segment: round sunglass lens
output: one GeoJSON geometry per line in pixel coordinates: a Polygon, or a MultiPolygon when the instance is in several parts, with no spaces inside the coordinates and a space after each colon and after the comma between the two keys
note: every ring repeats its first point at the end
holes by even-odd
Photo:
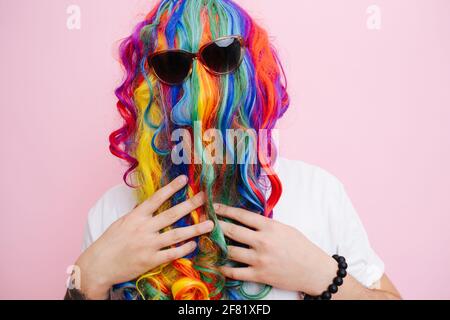
{"type": "Polygon", "coordinates": [[[202,59],[206,66],[213,71],[220,74],[225,74],[230,72],[236,69],[239,65],[241,61],[242,49],[239,39],[233,37],[228,38],[220,39],[212,43],[204,48],[201,53],[202,59]]]}
{"type": "Polygon", "coordinates": [[[150,60],[150,63],[155,73],[160,80],[168,84],[174,85],[175,84],[179,84],[183,82],[189,74],[192,62],[192,58],[191,55],[185,52],[172,51],[172,52],[169,51],[154,55],[150,60]]]}

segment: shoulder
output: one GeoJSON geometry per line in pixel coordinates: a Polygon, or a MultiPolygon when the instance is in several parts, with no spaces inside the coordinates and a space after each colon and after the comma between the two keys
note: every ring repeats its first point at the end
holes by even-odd
{"type": "Polygon", "coordinates": [[[317,196],[324,195],[330,196],[339,194],[343,188],[343,184],[338,177],[329,171],[317,165],[300,160],[292,160],[281,157],[278,158],[276,165],[276,171],[278,174],[283,185],[283,192],[302,192],[303,194],[307,193],[310,195],[317,193],[317,196]]]}
{"type": "Polygon", "coordinates": [[[368,236],[356,209],[355,209],[343,183],[333,174],[319,166],[307,163],[303,161],[280,158],[276,168],[283,186],[283,191],[280,201],[275,210],[274,216],[278,215],[279,219],[299,229],[312,241],[330,255],[337,253],[346,257],[349,265],[348,271],[359,281],[368,287],[380,279],[384,271],[384,263],[372,248],[369,241],[368,236]]]}
{"type": "Polygon", "coordinates": [[[96,202],[89,211],[85,234],[84,248],[94,241],[115,221],[132,210],[135,206],[137,202],[136,200],[135,189],[132,188],[122,183],[107,190],[96,202]]]}
{"type": "Polygon", "coordinates": [[[135,206],[136,202],[135,189],[132,188],[124,184],[119,184],[109,189],[100,197],[96,203],[93,208],[93,215],[97,214],[101,218],[104,220],[107,220],[116,216],[121,216],[125,214],[135,206]]]}
{"type": "Polygon", "coordinates": [[[343,195],[345,193],[343,183],[331,172],[319,166],[300,160],[290,160],[283,158],[279,158],[275,167],[281,182],[283,191],[279,202],[275,208],[274,214],[274,218],[282,222],[295,227],[304,233],[314,242],[323,248],[331,250],[336,247],[337,237],[336,230],[341,229],[343,221],[345,223],[345,215],[342,203],[343,195]]]}

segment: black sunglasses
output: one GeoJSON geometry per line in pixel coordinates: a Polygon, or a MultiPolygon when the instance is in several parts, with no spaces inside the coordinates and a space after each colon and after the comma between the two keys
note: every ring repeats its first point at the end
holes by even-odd
{"type": "Polygon", "coordinates": [[[157,78],[162,82],[169,85],[178,85],[185,81],[191,75],[193,60],[196,59],[211,73],[215,75],[222,75],[234,72],[240,65],[244,56],[245,41],[242,36],[228,36],[219,38],[202,46],[197,54],[183,50],[166,50],[153,53],[148,58],[149,65],[153,70],[157,78]]]}

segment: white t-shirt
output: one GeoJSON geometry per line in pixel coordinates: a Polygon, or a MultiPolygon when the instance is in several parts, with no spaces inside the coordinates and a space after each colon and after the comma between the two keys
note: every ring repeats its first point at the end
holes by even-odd
{"type": "MultiPolygon", "coordinates": [[[[348,196],[342,183],[334,176],[320,167],[300,161],[289,160],[279,157],[275,167],[277,173],[282,183],[283,189],[282,195],[273,212],[273,219],[294,227],[301,231],[306,237],[330,255],[337,254],[344,256],[348,263],[348,272],[367,288],[378,282],[384,272],[384,264],[371,247],[365,230],[348,196]]],[[[136,204],[134,190],[125,185],[121,184],[107,191],[90,210],[83,240],[83,250],[99,237],[113,222],[133,209],[136,204]]],[[[273,288],[265,299],[299,299],[299,293],[273,288]]],[[[254,283],[246,283],[246,292],[255,293],[261,288],[254,283]]]]}

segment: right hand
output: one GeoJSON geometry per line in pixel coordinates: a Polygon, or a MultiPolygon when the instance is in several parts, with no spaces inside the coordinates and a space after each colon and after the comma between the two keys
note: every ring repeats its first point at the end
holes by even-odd
{"type": "Polygon", "coordinates": [[[187,184],[187,176],[179,176],[170,183],[157,191],[152,196],[126,215],[116,221],[80,256],[75,264],[80,268],[81,276],[81,292],[89,299],[107,299],[109,289],[115,284],[129,281],[162,264],[184,257],[195,249],[196,243],[192,241],[176,247],[166,248],[178,243],[212,231],[214,224],[209,220],[192,226],[176,228],[160,234],[160,230],[171,225],[187,214],[204,204],[205,200],[202,192],[187,200],[153,217],[153,213],[174,194],[187,184]]]}

